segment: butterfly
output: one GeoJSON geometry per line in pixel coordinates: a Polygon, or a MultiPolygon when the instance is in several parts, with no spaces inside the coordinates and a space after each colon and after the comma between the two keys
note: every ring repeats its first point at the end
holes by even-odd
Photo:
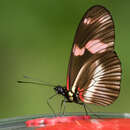
{"type": "MultiPolygon", "coordinates": [[[[111,13],[104,7],[100,5],[96,5],[87,10],[80,22],[75,35],[74,40],[71,51],[67,75],[67,86],[65,87],[59,85],[57,86],[52,85],[43,83],[30,82],[18,81],[18,83],[28,83],[39,84],[47,86],[52,86],[56,92],[56,94],[50,97],[47,102],[51,110],[55,113],[49,102],[52,98],[58,94],[63,96],[65,98],[62,101],[61,105],[66,102],[72,102],[83,105],[88,104],[94,104],[102,106],[106,106],[112,104],[118,97],[120,92],[121,76],[122,71],[121,67],[121,63],[114,49],[115,35],[115,31],[114,24],[111,13]]],[[[85,110],[86,112],[86,108],[84,106],[85,110]]],[[[27,78],[29,77],[24,77],[27,78]]]]}
{"type": "Polygon", "coordinates": [[[80,104],[94,104],[102,106],[106,106],[112,104],[118,97],[120,92],[121,74],[122,70],[121,67],[121,63],[114,49],[115,36],[115,32],[114,23],[111,14],[105,7],[98,5],[91,7],[84,15],[80,22],[75,35],[74,40],[71,51],[69,63],[68,67],[67,80],[67,87],[57,86],[54,88],[57,94],[63,95],[65,99],[64,102],[74,102],[80,104]]]}

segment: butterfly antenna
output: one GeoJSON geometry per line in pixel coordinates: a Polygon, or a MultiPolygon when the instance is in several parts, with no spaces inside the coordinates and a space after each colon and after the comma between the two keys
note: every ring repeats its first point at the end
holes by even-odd
{"type": "Polygon", "coordinates": [[[56,85],[51,84],[47,83],[45,83],[42,81],[37,81],[34,79],[28,76],[24,76],[24,78],[33,80],[35,81],[24,81],[20,80],[16,82],[19,83],[26,83],[31,84],[42,85],[51,87],[55,87],[56,85]]]}

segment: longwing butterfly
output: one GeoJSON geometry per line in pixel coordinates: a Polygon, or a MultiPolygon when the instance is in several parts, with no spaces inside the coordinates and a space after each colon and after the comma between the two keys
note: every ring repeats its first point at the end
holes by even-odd
{"type": "MultiPolygon", "coordinates": [[[[67,87],[57,86],[53,86],[57,96],[57,94],[59,94],[63,95],[65,100],[61,103],[66,102],[74,102],[80,104],[94,104],[98,105],[105,106],[112,104],[117,98],[118,97],[120,92],[121,74],[121,64],[119,59],[115,51],[114,50],[115,32],[114,23],[112,17],[110,13],[106,8],[102,6],[97,5],[92,7],[86,12],[81,20],[76,32],[74,40],[72,47],[71,52],[68,68],[67,79],[67,87]]],[[[36,82],[31,82],[17,81],[20,83],[34,83],[36,82]]],[[[44,85],[51,86],[50,84],[37,83],[35,84],[40,84],[44,85]]],[[[55,113],[51,106],[48,102],[48,104],[53,112],[54,113],[55,113]]],[[[51,99],[56,95],[51,96],[48,101],[51,99]]]]}
{"type": "Polygon", "coordinates": [[[121,64],[119,59],[114,49],[115,33],[114,23],[112,17],[110,13],[106,8],[102,6],[97,5],[92,7],[86,12],[81,20],[76,32],[72,48],[68,67],[67,80],[67,89],[66,87],[56,86],[55,89],[57,93],[63,95],[65,98],[67,102],[72,102],[84,104],[88,103],[89,104],[95,104],[99,105],[104,106],[111,104],[116,100],[120,92],[121,72],[121,64]]]}

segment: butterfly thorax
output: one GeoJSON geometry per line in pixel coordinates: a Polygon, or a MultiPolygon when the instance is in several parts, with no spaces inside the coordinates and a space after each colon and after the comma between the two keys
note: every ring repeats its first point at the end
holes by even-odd
{"type": "Polygon", "coordinates": [[[69,91],[65,88],[67,87],[57,86],[53,89],[58,93],[56,94],[59,94],[63,96],[67,99],[68,102],[73,102],[78,103],[79,101],[79,97],[78,92],[74,93],[70,90],[69,91]]]}

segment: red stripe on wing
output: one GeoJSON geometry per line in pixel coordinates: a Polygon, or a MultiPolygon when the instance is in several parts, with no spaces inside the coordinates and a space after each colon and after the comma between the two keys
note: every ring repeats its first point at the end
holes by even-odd
{"type": "Polygon", "coordinates": [[[82,89],[78,88],[79,96],[79,97],[82,102],[84,102],[84,98],[83,95],[84,89],[82,89]]]}
{"type": "Polygon", "coordinates": [[[69,92],[69,76],[67,76],[67,89],[69,92]]]}

